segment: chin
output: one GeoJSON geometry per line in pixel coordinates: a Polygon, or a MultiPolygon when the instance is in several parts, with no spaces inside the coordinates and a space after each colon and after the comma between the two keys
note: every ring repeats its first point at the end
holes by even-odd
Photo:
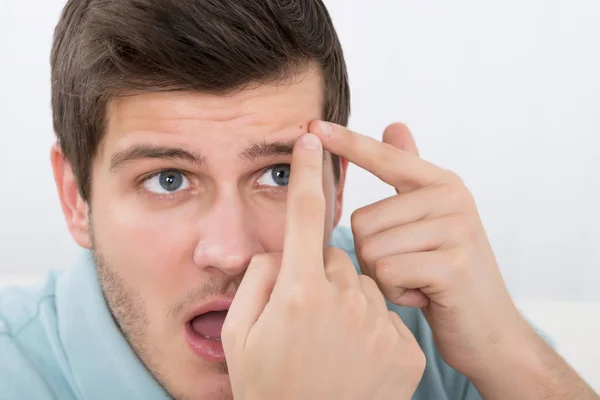
{"type": "Polygon", "coordinates": [[[177,390],[169,391],[172,397],[176,400],[233,400],[233,396],[229,378],[227,374],[211,374],[210,377],[205,375],[202,379],[194,383],[194,387],[184,394],[177,390]],[[201,384],[198,382],[204,382],[201,384]]]}

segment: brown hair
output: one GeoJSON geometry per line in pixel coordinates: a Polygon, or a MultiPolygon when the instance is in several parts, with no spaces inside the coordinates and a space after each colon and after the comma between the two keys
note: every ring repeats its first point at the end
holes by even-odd
{"type": "MultiPolygon", "coordinates": [[[[83,199],[90,201],[91,163],[104,132],[107,106],[110,98],[129,91],[186,90],[220,93],[242,88],[249,84],[276,81],[292,77],[313,62],[320,66],[324,85],[322,118],[346,126],[350,111],[350,97],[346,67],[341,46],[329,15],[322,0],[68,0],[55,31],[51,59],[53,125],[63,154],[71,164],[83,199]]],[[[339,159],[335,156],[333,162],[335,177],[339,178],[339,159]]]]}

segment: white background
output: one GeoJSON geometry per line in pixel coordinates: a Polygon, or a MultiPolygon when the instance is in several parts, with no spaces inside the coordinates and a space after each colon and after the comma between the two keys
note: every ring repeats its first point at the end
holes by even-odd
{"type": "MultiPolygon", "coordinates": [[[[600,152],[600,3],[594,0],[427,1],[373,0],[327,0],[345,51],[353,94],[351,128],[379,138],[386,124],[400,119],[412,128],[424,158],[460,173],[474,193],[508,286],[523,307],[535,315],[534,321],[557,339],[563,354],[600,389],[598,344],[600,285],[600,152]]],[[[52,181],[48,150],[53,141],[49,93],[49,54],[52,32],[64,0],[0,0],[0,274],[38,274],[49,268],[65,268],[78,252],[65,228],[52,181]]],[[[394,193],[363,170],[352,168],[348,180],[344,219],[347,224],[352,210],[394,193]]]]}

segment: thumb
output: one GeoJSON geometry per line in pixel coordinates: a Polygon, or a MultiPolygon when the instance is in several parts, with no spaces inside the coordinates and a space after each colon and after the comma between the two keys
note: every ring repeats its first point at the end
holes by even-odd
{"type": "Polygon", "coordinates": [[[390,125],[386,128],[383,134],[383,142],[405,151],[414,155],[419,156],[419,152],[414,138],[412,134],[407,126],[403,124],[398,122],[390,125]]]}
{"type": "Polygon", "coordinates": [[[233,359],[238,351],[242,350],[251,329],[259,318],[270,299],[279,271],[281,263],[281,253],[265,253],[255,255],[251,260],[225,319],[221,336],[222,342],[229,367],[230,354],[233,359]]]}

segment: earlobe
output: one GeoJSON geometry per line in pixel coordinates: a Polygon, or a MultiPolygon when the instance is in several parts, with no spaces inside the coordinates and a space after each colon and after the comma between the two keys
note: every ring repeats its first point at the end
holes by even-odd
{"type": "Polygon", "coordinates": [[[54,177],[62,210],[69,230],[74,240],[81,246],[85,248],[91,248],[91,241],[89,229],[88,212],[88,204],[82,199],[78,189],[77,181],[70,164],[65,158],[60,147],[57,143],[52,146],[51,153],[51,160],[54,177]]]}

